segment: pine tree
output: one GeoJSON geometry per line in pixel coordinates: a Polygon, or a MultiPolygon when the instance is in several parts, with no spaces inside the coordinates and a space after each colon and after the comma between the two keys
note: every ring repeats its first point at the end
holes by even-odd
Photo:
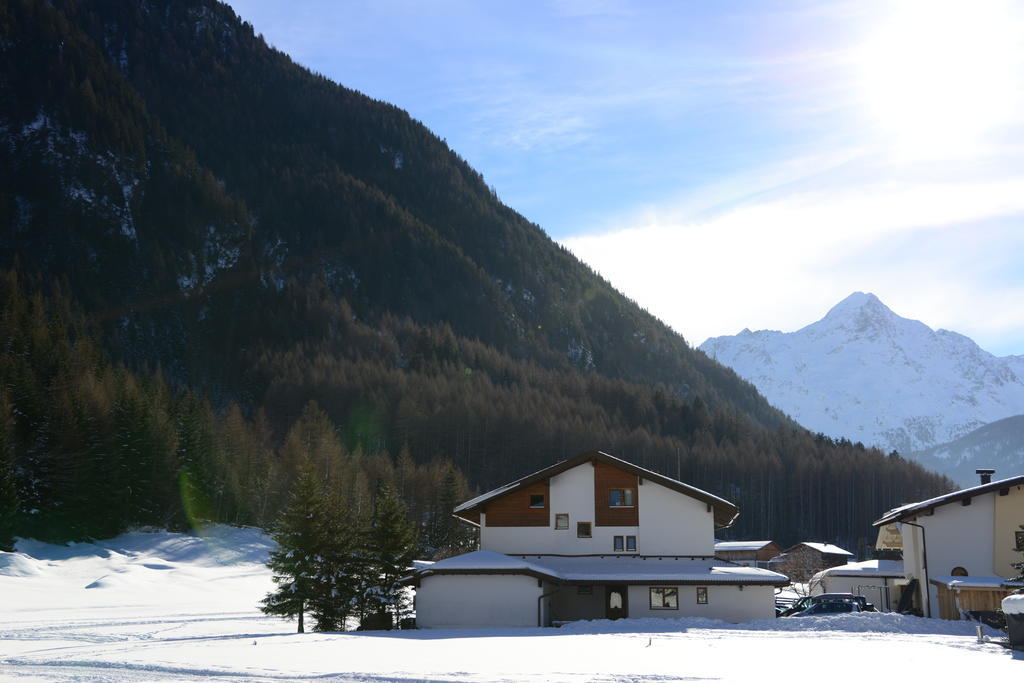
{"type": "Polygon", "coordinates": [[[365,566],[362,530],[359,518],[344,506],[339,496],[335,494],[326,501],[318,530],[319,541],[314,590],[315,595],[310,601],[309,609],[315,621],[315,631],[338,631],[345,630],[347,619],[353,611],[365,576],[365,566]]]}
{"type": "MultiPolygon", "coordinates": [[[[1018,575],[1011,580],[1011,581],[1024,583],[1024,545],[1019,545],[1014,550],[1022,554],[1019,561],[1011,563],[1011,567],[1018,571],[1018,575]]],[[[1024,531],[1024,524],[1019,527],[1024,531]]]]}
{"type": "Polygon", "coordinates": [[[281,514],[272,536],[279,548],[271,553],[268,564],[273,573],[273,580],[278,588],[263,599],[261,609],[264,613],[298,619],[298,633],[304,633],[304,615],[317,594],[317,577],[324,508],[320,484],[307,464],[300,471],[287,506],[281,514]]]}
{"type": "Polygon", "coordinates": [[[14,551],[14,535],[16,531],[20,508],[20,501],[15,484],[12,460],[9,447],[6,425],[0,422],[0,551],[14,551]]]}
{"type": "Polygon", "coordinates": [[[415,555],[416,541],[413,528],[406,519],[405,507],[392,487],[384,485],[378,493],[372,524],[367,534],[367,555],[369,580],[363,595],[370,612],[392,615],[395,624],[399,623],[403,612],[408,606],[408,600],[403,586],[398,583],[399,579],[407,575],[415,555]]]}
{"type": "Polygon", "coordinates": [[[475,541],[474,535],[470,529],[453,515],[455,508],[463,498],[463,493],[458,474],[453,466],[449,464],[442,482],[437,511],[439,518],[435,525],[437,532],[435,542],[435,559],[441,559],[463,553],[472,549],[475,541]]]}

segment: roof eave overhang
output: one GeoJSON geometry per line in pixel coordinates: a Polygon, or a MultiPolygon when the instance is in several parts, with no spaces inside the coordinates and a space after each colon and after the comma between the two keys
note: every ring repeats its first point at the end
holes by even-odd
{"type": "Polygon", "coordinates": [[[1013,477],[984,484],[905,506],[895,511],[890,511],[874,522],[873,526],[878,527],[916,517],[925,511],[973,497],[998,491],[1005,488],[1024,485],[1024,474],[1013,477]]]}

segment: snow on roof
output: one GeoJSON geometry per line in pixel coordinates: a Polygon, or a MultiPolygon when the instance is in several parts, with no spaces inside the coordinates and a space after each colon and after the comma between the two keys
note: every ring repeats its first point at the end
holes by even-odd
{"type": "Polygon", "coordinates": [[[488,550],[480,550],[451,557],[436,562],[431,565],[420,570],[426,574],[447,571],[465,572],[480,571],[512,571],[551,574],[545,568],[520,558],[488,550]]]}
{"type": "Polygon", "coordinates": [[[874,522],[875,527],[905,518],[916,512],[940,505],[944,505],[962,499],[1017,485],[1024,485],[1024,474],[952,492],[923,501],[903,505],[889,510],[879,519],[874,522]]]}
{"type": "Polygon", "coordinates": [[[714,546],[715,552],[728,551],[754,551],[759,550],[773,542],[770,539],[763,541],[717,541],[714,546]]]}
{"type": "Polygon", "coordinates": [[[838,554],[852,556],[854,554],[835,545],[826,543],[810,542],[803,542],[797,545],[804,545],[824,554],[838,554]]]}
{"type": "Polygon", "coordinates": [[[512,573],[530,573],[543,575],[559,581],[584,582],[672,582],[689,583],[770,584],[787,585],[790,579],[778,573],[762,569],[737,566],[724,566],[712,558],[637,556],[552,556],[546,555],[510,556],[492,551],[477,551],[443,560],[421,570],[420,575],[448,572],[465,573],[506,571],[512,573]]]}
{"type": "Polygon", "coordinates": [[[818,580],[827,577],[855,577],[868,576],[894,578],[905,578],[905,574],[902,560],[869,560],[861,562],[854,562],[843,565],[825,569],[817,573],[814,578],[818,580]]]}
{"type": "Polygon", "coordinates": [[[497,488],[493,490],[480,495],[459,505],[452,510],[456,513],[472,508],[481,503],[501,495],[519,486],[521,482],[517,481],[497,488]]]}
{"type": "Polygon", "coordinates": [[[934,576],[929,578],[931,582],[945,585],[950,588],[999,588],[1007,586],[1015,587],[1022,585],[1003,577],[995,576],[934,576]]]}

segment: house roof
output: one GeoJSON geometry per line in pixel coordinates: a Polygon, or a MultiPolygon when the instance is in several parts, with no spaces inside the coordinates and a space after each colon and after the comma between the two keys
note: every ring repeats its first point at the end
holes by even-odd
{"type": "Polygon", "coordinates": [[[951,588],[984,589],[1004,589],[1008,587],[1015,588],[1024,585],[1011,579],[995,576],[937,576],[928,578],[932,584],[940,584],[951,588]]]}
{"type": "Polygon", "coordinates": [[[523,574],[562,583],[586,584],[596,583],[669,584],[705,584],[788,585],[788,577],[768,570],[722,564],[720,560],[704,557],[637,556],[629,555],[571,556],[536,555],[512,556],[491,551],[481,550],[442,560],[415,572],[415,576],[422,577],[437,574],[523,574]]]}
{"type": "Polygon", "coordinates": [[[789,553],[801,546],[805,546],[824,554],[831,554],[853,556],[852,553],[832,544],[817,542],[800,542],[787,549],[783,554],[789,553]]]}
{"type": "Polygon", "coordinates": [[[716,552],[735,551],[756,551],[761,549],[774,542],[769,540],[763,541],[719,541],[715,543],[714,548],[716,552]]]}
{"type": "Polygon", "coordinates": [[[819,579],[829,577],[849,577],[906,578],[902,560],[879,560],[875,559],[843,565],[825,569],[817,573],[814,578],[819,579]]]}
{"type": "Polygon", "coordinates": [[[890,510],[872,524],[875,526],[879,526],[913,517],[926,510],[976,496],[1016,486],[1024,485],[1024,474],[1013,477],[952,492],[923,501],[904,505],[890,510]]]}
{"type": "Polygon", "coordinates": [[[739,514],[737,507],[732,503],[705,491],[615,457],[600,451],[589,451],[572,458],[562,461],[485,493],[461,504],[453,510],[455,515],[473,523],[472,514],[478,512],[483,504],[515,490],[549,478],[589,461],[599,460],[675,491],[697,499],[709,505],[713,509],[715,526],[720,527],[729,527],[739,514]]]}

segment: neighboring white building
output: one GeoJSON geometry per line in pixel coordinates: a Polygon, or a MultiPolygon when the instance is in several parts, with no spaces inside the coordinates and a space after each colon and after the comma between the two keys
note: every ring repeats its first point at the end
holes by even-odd
{"type": "Polygon", "coordinates": [[[461,504],[454,514],[480,528],[480,549],[417,569],[409,580],[416,588],[417,624],[420,628],[547,625],[577,619],[703,616],[737,622],[774,616],[774,588],[788,584],[788,578],[771,571],[740,566],[714,558],[714,530],[729,526],[739,513],[735,505],[714,495],[595,450],[554,465],[461,504]]]}
{"type": "Polygon", "coordinates": [[[891,510],[875,522],[875,526],[896,525],[902,538],[904,568],[914,599],[914,606],[926,616],[959,619],[965,611],[990,611],[998,608],[999,601],[1012,590],[1006,587],[1007,580],[1016,575],[1010,564],[1021,557],[1014,549],[1024,549],[1024,475],[993,482],[984,474],[980,485],[891,510]]]}
{"type": "Polygon", "coordinates": [[[901,560],[881,560],[875,559],[832,567],[818,572],[811,580],[811,593],[848,593],[865,596],[879,611],[892,611],[896,609],[901,592],[901,586],[906,584],[906,577],[901,560]]]}

